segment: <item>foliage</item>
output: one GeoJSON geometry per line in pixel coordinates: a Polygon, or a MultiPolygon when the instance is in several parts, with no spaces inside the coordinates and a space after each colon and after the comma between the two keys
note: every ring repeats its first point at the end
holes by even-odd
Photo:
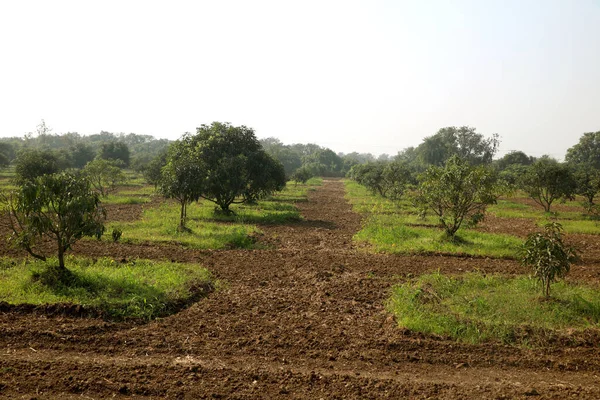
{"type": "Polygon", "coordinates": [[[586,199],[586,203],[585,207],[589,209],[594,209],[594,199],[600,190],[600,170],[596,168],[591,164],[572,164],[570,166],[575,185],[575,193],[582,196],[586,199]]]}
{"type": "Polygon", "coordinates": [[[159,186],[162,174],[162,169],[167,163],[168,151],[163,151],[152,159],[145,167],[143,171],[143,175],[147,183],[154,185],[156,189],[159,186]]]}
{"type": "Polygon", "coordinates": [[[200,197],[213,202],[226,214],[230,213],[230,205],[257,200],[282,189],[285,185],[285,173],[282,165],[264,152],[252,129],[245,126],[236,127],[226,123],[214,122],[210,125],[203,125],[197,129],[197,134],[189,139],[194,143],[193,150],[196,163],[201,167],[203,179],[200,197]]]}
{"type": "Polygon", "coordinates": [[[203,188],[205,171],[199,161],[194,151],[193,140],[190,135],[185,135],[182,139],[174,143],[170,146],[167,158],[167,164],[161,169],[161,176],[159,184],[159,192],[167,198],[174,198],[179,202],[180,206],[179,224],[177,228],[181,231],[186,231],[187,207],[191,202],[196,201],[200,198],[203,188]]]}
{"type": "Polygon", "coordinates": [[[120,141],[110,141],[102,144],[99,150],[98,157],[106,160],[110,160],[114,161],[121,160],[123,167],[128,167],[130,162],[130,152],[128,146],[124,142],[120,141]]]}
{"type": "Polygon", "coordinates": [[[511,164],[499,172],[498,176],[501,181],[505,182],[505,184],[514,190],[518,188],[520,184],[522,177],[525,175],[529,168],[528,166],[520,164],[511,164]]]}
{"type": "Polygon", "coordinates": [[[509,234],[493,234],[465,229],[461,229],[460,240],[453,241],[445,240],[440,240],[437,217],[432,215],[423,217],[418,215],[419,209],[407,198],[397,201],[392,201],[371,193],[363,186],[353,181],[346,181],[346,196],[356,212],[369,215],[364,220],[362,228],[354,237],[356,241],[369,243],[372,249],[378,252],[397,254],[447,254],[502,258],[516,258],[523,240],[509,234]]]}
{"type": "Polygon", "coordinates": [[[523,191],[537,203],[543,207],[546,212],[550,212],[552,203],[558,199],[572,199],[576,188],[575,182],[568,166],[546,156],[540,158],[529,167],[527,171],[521,178],[519,185],[523,191]]]}
{"type": "Polygon", "coordinates": [[[501,158],[494,162],[495,166],[501,171],[503,171],[511,166],[526,166],[530,165],[535,161],[534,157],[526,155],[523,151],[511,151],[506,154],[501,158]]]}
{"type": "Polygon", "coordinates": [[[33,149],[24,149],[19,152],[15,161],[15,169],[16,181],[19,183],[23,183],[32,181],[36,178],[44,175],[57,173],[59,170],[58,160],[52,151],[44,151],[33,149]]]}
{"type": "Polygon", "coordinates": [[[423,142],[418,146],[416,150],[421,160],[426,164],[438,166],[444,165],[446,161],[455,155],[465,160],[474,165],[485,164],[491,163],[499,145],[499,138],[497,134],[493,134],[491,138],[485,139],[483,135],[476,132],[475,128],[465,126],[460,127],[448,127],[440,129],[436,134],[425,138],[423,142]]]}
{"type": "Polygon", "coordinates": [[[373,192],[383,197],[393,200],[399,200],[402,196],[407,188],[414,182],[411,170],[406,162],[396,161],[392,162],[380,162],[354,165],[350,172],[350,176],[359,183],[363,185],[373,192]]]}
{"type": "Polygon", "coordinates": [[[8,166],[13,160],[16,156],[17,151],[15,145],[7,140],[0,139],[0,168],[8,166]]]}
{"type": "Polygon", "coordinates": [[[117,162],[100,158],[97,158],[87,164],[83,169],[83,174],[88,180],[94,189],[99,193],[101,197],[107,197],[109,193],[114,192],[117,186],[125,183],[126,178],[121,168],[119,167],[117,162]]]}
{"type": "Polygon", "coordinates": [[[538,285],[536,280],[526,277],[511,278],[489,274],[469,273],[454,277],[437,272],[422,275],[417,278],[395,286],[387,306],[388,310],[393,313],[401,327],[423,333],[447,336],[464,342],[477,343],[489,341],[499,341],[504,343],[531,346],[547,346],[548,341],[561,337],[570,341],[576,341],[578,337],[584,337],[587,328],[598,329],[600,321],[600,293],[596,288],[559,283],[555,285],[555,299],[540,302],[534,291],[538,285]]]}
{"type": "Polygon", "coordinates": [[[314,176],[312,172],[306,167],[299,167],[291,176],[291,180],[296,181],[294,182],[299,183],[306,184],[306,182],[314,176]]]}
{"type": "Polygon", "coordinates": [[[343,176],[343,159],[330,149],[326,148],[321,148],[310,154],[303,156],[302,161],[303,161],[303,165],[312,170],[312,173],[316,176],[343,176]]]}
{"type": "Polygon", "coordinates": [[[78,142],[69,147],[70,161],[71,166],[75,168],[83,168],[87,163],[95,159],[95,154],[94,150],[91,146],[81,142],[78,142]]]}
{"type": "Polygon", "coordinates": [[[471,224],[475,224],[482,219],[487,205],[496,203],[497,197],[496,176],[491,168],[483,166],[471,166],[467,161],[456,156],[452,156],[443,167],[431,166],[421,177],[416,201],[422,206],[422,212],[431,211],[438,216],[440,223],[448,237],[454,240],[456,233],[465,219],[471,224]]]}
{"type": "Polygon", "coordinates": [[[563,277],[569,272],[571,263],[578,260],[575,248],[565,244],[562,239],[562,227],[559,223],[553,222],[545,225],[543,232],[539,232],[530,234],[523,246],[521,260],[522,264],[533,268],[534,275],[541,281],[544,295],[549,298],[551,283],[558,277],[563,277]]]}
{"type": "Polygon", "coordinates": [[[567,150],[565,159],[568,163],[590,165],[596,169],[600,169],[600,131],[596,132],[592,132],[584,133],[577,144],[567,150]]]}
{"type": "Polygon", "coordinates": [[[24,249],[35,258],[45,260],[46,256],[38,246],[45,236],[55,242],[60,269],[64,269],[64,254],[78,240],[85,236],[94,236],[98,238],[103,234],[105,214],[100,204],[98,195],[91,187],[89,181],[78,174],[68,173],[45,175],[24,183],[19,189],[8,194],[4,199],[5,209],[12,234],[10,241],[13,245],[24,249]]]}
{"type": "Polygon", "coordinates": [[[291,176],[296,170],[302,166],[302,161],[301,154],[293,149],[291,146],[285,145],[278,139],[270,136],[269,138],[261,139],[260,143],[264,150],[283,165],[287,177],[291,176]]]}
{"type": "Polygon", "coordinates": [[[118,228],[114,228],[111,233],[112,238],[113,242],[117,242],[121,239],[122,235],[122,230],[118,228]]]}

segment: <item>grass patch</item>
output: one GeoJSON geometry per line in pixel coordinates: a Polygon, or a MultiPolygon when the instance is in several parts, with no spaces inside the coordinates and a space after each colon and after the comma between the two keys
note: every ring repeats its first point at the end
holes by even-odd
{"type": "Polygon", "coordinates": [[[446,254],[502,258],[516,258],[519,247],[524,241],[516,237],[509,235],[484,233],[471,230],[461,229],[457,234],[460,240],[453,242],[444,239],[442,230],[434,228],[408,225],[405,218],[400,215],[373,215],[366,220],[362,229],[354,236],[355,240],[366,242],[373,246],[374,251],[397,254],[446,254]]]}
{"type": "MultiPolygon", "coordinates": [[[[178,203],[172,201],[164,202],[157,206],[144,209],[141,220],[130,222],[112,222],[107,225],[107,232],[118,229],[123,232],[121,241],[128,243],[142,243],[146,242],[181,245],[188,248],[204,249],[257,248],[255,236],[261,232],[256,224],[282,224],[300,220],[300,213],[293,203],[300,201],[306,201],[308,191],[322,181],[316,180],[311,184],[288,185],[282,192],[276,193],[268,199],[259,201],[255,204],[233,204],[230,209],[235,213],[228,215],[215,213],[215,204],[208,201],[203,201],[189,205],[187,213],[188,219],[186,225],[190,230],[182,233],[177,230],[179,219],[180,207],[178,203]]],[[[104,240],[111,240],[110,235],[105,235],[104,240]]],[[[120,192],[115,197],[124,193],[120,192]]]]}
{"type": "Polygon", "coordinates": [[[66,261],[69,271],[68,278],[56,276],[54,268],[48,266],[57,264],[56,260],[50,260],[46,263],[39,261],[17,261],[7,258],[0,259],[0,300],[14,305],[25,304],[41,305],[46,304],[76,304],[100,310],[111,318],[122,319],[150,319],[167,315],[177,311],[210,291],[214,283],[208,270],[197,265],[145,260],[133,260],[123,263],[107,258],[94,260],[69,256],[66,261]]]}
{"type": "Polygon", "coordinates": [[[459,241],[449,241],[445,239],[443,231],[438,228],[439,222],[438,218],[431,214],[422,218],[414,204],[405,199],[395,202],[373,194],[364,187],[353,181],[346,181],[346,196],[357,212],[370,215],[364,220],[362,229],[354,236],[355,240],[369,243],[375,251],[380,252],[399,254],[441,254],[503,258],[516,258],[519,247],[524,241],[514,236],[503,234],[491,234],[462,228],[457,234],[459,241]]]}
{"type": "Polygon", "coordinates": [[[130,169],[126,169],[122,172],[124,172],[126,180],[126,184],[129,186],[144,186],[148,184],[142,174],[136,171],[130,169]]]}
{"type": "Polygon", "coordinates": [[[496,205],[489,206],[487,210],[492,214],[498,217],[505,218],[519,218],[542,219],[552,218],[562,220],[576,220],[585,219],[589,218],[584,214],[583,208],[579,205],[561,204],[561,206],[570,208],[573,211],[554,211],[547,213],[539,206],[534,206],[513,201],[506,199],[500,199],[496,205]]]}
{"type": "MultiPolygon", "coordinates": [[[[600,220],[593,220],[588,219],[584,220],[558,220],[566,233],[589,234],[600,235],[600,220]]],[[[538,226],[542,227],[551,221],[547,220],[539,220],[537,223],[538,226]]]]}
{"type": "Polygon", "coordinates": [[[435,273],[421,276],[417,279],[394,287],[392,296],[388,303],[388,309],[396,316],[399,326],[423,333],[440,335],[470,343],[479,343],[487,341],[500,341],[506,343],[529,345],[540,345],[556,338],[568,338],[575,340],[574,332],[582,332],[590,328],[595,329],[600,328],[600,292],[595,288],[571,285],[564,282],[555,283],[552,287],[552,296],[549,300],[542,298],[538,281],[527,277],[508,278],[495,275],[467,274],[457,278],[435,273]]]}
{"type": "Polygon", "coordinates": [[[121,193],[111,194],[105,197],[101,198],[101,202],[104,204],[118,204],[122,205],[129,204],[144,204],[148,203],[152,200],[149,196],[145,195],[125,195],[121,193]]]}
{"type": "MultiPolygon", "coordinates": [[[[177,230],[180,210],[179,205],[173,202],[165,202],[156,207],[145,209],[140,220],[131,222],[112,222],[107,225],[107,233],[116,228],[123,232],[120,242],[137,244],[148,242],[162,244],[174,244],[196,249],[255,248],[255,240],[253,235],[260,231],[254,226],[237,223],[220,223],[207,220],[205,207],[200,207],[193,204],[188,207],[188,232],[181,232],[177,230]]],[[[102,240],[111,240],[108,234],[102,240]]]]}

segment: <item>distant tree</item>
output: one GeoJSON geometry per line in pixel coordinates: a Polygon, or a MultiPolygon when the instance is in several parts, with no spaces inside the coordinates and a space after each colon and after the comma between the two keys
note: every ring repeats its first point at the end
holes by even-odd
{"type": "Polygon", "coordinates": [[[454,155],[442,167],[430,166],[422,176],[419,184],[417,201],[423,208],[423,212],[430,211],[437,215],[447,237],[454,240],[456,233],[466,219],[471,224],[475,224],[482,219],[487,206],[496,202],[497,198],[496,177],[493,170],[486,166],[471,166],[466,160],[454,155]]]}
{"type": "Polygon", "coordinates": [[[27,181],[31,181],[40,176],[57,173],[60,169],[58,160],[55,154],[50,151],[44,151],[33,149],[24,149],[19,152],[15,161],[15,172],[17,182],[22,183],[27,181]]]}
{"type": "Polygon", "coordinates": [[[378,162],[363,164],[357,164],[351,169],[350,177],[367,188],[373,193],[392,200],[399,200],[402,196],[409,185],[413,183],[412,172],[407,163],[395,161],[396,162],[378,162]]]}
{"type": "Polygon", "coordinates": [[[242,195],[246,202],[251,203],[255,203],[260,199],[269,196],[275,192],[283,190],[286,183],[286,177],[285,170],[281,162],[263,151],[259,151],[249,158],[247,165],[248,180],[245,191],[242,195]]]}
{"type": "Polygon", "coordinates": [[[12,160],[14,156],[14,151],[13,147],[10,143],[6,142],[0,142],[0,168],[6,167],[9,165],[12,160]]]}
{"type": "Polygon", "coordinates": [[[535,275],[542,283],[543,292],[546,297],[550,297],[550,284],[558,277],[564,277],[570,270],[570,265],[578,260],[578,256],[575,248],[564,243],[562,237],[562,227],[559,223],[553,222],[546,225],[543,232],[537,232],[529,235],[521,250],[521,264],[532,267],[535,275]]]}
{"type": "Polygon", "coordinates": [[[338,155],[330,149],[326,148],[321,148],[313,153],[303,157],[303,164],[313,171],[314,175],[327,176],[342,176],[343,161],[339,155],[338,155]]]}
{"type": "Polygon", "coordinates": [[[126,179],[125,175],[119,166],[116,161],[101,159],[103,158],[97,158],[88,163],[82,170],[83,174],[88,180],[93,188],[98,192],[101,197],[106,197],[110,193],[115,191],[117,186],[125,183],[126,179]]]}
{"type": "Polygon", "coordinates": [[[390,161],[390,155],[388,154],[382,153],[384,154],[380,154],[377,158],[377,161],[382,162],[386,162],[390,161]]]}
{"type": "Polygon", "coordinates": [[[98,194],[92,190],[88,181],[80,175],[71,173],[59,173],[61,174],[45,175],[24,182],[19,189],[10,193],[3,198],[8,221],[12,234],[9,240],[15,246],[25,250],[34,257],[46,261],[45,247],[37,247],[46,237],[56,243],[56,248],[60,270],[65,270],[64,255],[76,241],[85,236],[95,236],[99,238],[104,232],[103,222],[105,218],[104,212],[100,205],[98,194]]]}
{"type": "Polygon", "coordinates": [[[292,148],[291,146],[285,145],[278,139],[271,137],[259,141],[265,152],[267,153],[277,160],[283,165],[287,177],[291,176],[294,171],[301,167],[302,163],[302,157],[300,153],[292,148]]]}
{"type": "Polygon", "coordinates": [[[397,201],[401,199],[407,189],[416,182],[414,181],[411,168],[407,162],[394,161],[386,163],[383,172],[383,184],[386,189],[386,197],[392,200],[397,201]]]}
{"type": "Polygon", "coordinates": [[[202,193],[206,172],[201,164],[198,160],[195,150],[195,144],[191,135],[185,135],[182,139],[171,144],[169,148],[165,166],[161,169],[161,177],[158,183],[160,193],[166,197],[176,199],[180,205],[180,217],[178,231],[185,231],[189,229],[186,227],[187,217],[187,207],[190,203],[199,199],[202,193]]]}
{"type": "Polygon", "coordinates": [[[5,155],[6,154],[0,152],[0,168],[4,168],[8,166],[10,163],[9,157],[5,155]]]}
{"type": "Polygon", "coordinates": [[[313,176],[312,172],[307,168],[305,167],[300,167],[292,174],[291,179],[297,183],[299,183],[306,184],[308,180],[312,178],[313,176]]]}
{"type": "Polygon", "coordinates": [[[281,190],[285,184],[285,176],[279,173],[283,170],[281,164],[276,162],[270,157],[266,157],[263,150],[252,129],[245,126],[235,127],[228,123],[214,122],[210,125],[203,125],[197,129],[197,133],[193,138],[197,159],[201,164],[206,178],[204,182],[201,197],[217,204],[222,212],[230,213],[230,205],[260,198],[277,190],[281,190]],[[269,178],[260,175],[262,170],[269,171],[268,175],[275,174],[269,178]]]}
{"type": "Polygon", "coordinates": [[[107,160],[111,160],[115,161],[120,160],[123,164],[124,167],[128,167],[130,162],[130,152],[128,146],[124,142],[118,141],[110,141],[102,144],[99,152],[98,157],[107,160]]]}
{"type": "Polygon", "coordinates": [[[559,199],[572,199],[576,189],[576,185],[570,169],[566,164],[562,164],[551,158],[544,156],[539,159],[529,167],[526,173],[520,178],[520,187],[524,191],[538,204],[543,207],[546,212],[550,212],[552,203],[559,199]]]}
{"type": "Polygon", "coordinates": [[[160,182],[162,174],[162,169],[167,163],[168,151],[164,151],[158,155],[153,158],[146,166],[142,172],[145,179],[148,183],[154,185],[156,189],[160,182]]]}
{"type": "Polygon", "coordinates": [[[355,180],[360,184],[364,186],[374,194],[377,194],[385,198],[388,188],[385,184],[384,179],[384,175],[385,163],[372,162],[374,163],[358,164],[353,167],[350,174],[351,178],[355,180]]]}
{"type": "Polygon", "coordinates": [[[491,163],[499,145],[499,138],[497,134],[493,134],[491,138],[486,138],[481,134],[476,132],[475,128],[464,126],[460,127],[448,127],[440,129],[435,135],[427,137],[424,140],[416,149],[421,159],[425,164],[442,166],[451,156],[456,155],[474,165],[485,164],[491,163]]]}
{"type": "Polygon", "coordinates": [[[92,147],[82,142],[78,142],[71,146],[70,146],[69,150],[71,161],[72,166],[75,168],[82,168],[89,162],[95,159],[95,153],[92,147]]]}
{"type": "Polygon", "coordinates": [[[498,176],[502,180],[509,186],[514,190],[518,188],[523,176],[527,173],[529,167],[521,164],[511,164],[502,169],[498,176]]]}
{"type": "Polygon", "coordinates": [[[596,169],[593,165],[585,164],[573,164],[569,165],[575,184],[575,194],[581,195],[585,198],[586,206],[589,207],[594,206],[594,200],[600,189],[600,170],[596,169]]]}
{"type": "Polygon", "coordinates": [[[577,144],[568,149],[565,159],[568,163],[577,164],[590,165],[597,169],[600,169],[600,131],[596,132],[592,132],[584,133],[577,144]]]}
{"type": "Polygon", "coordinates": [[[495,164],[500,171],[502,171],[512,165],[521,165],[526,166],[530,165],[535,161],[534,157],[526,155],[523,151],[511,151],[503,156],[503,157],[495,161],[495,164]]]}

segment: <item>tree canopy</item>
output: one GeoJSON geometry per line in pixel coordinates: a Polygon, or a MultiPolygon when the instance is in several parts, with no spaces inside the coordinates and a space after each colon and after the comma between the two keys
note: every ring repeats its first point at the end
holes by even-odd
{"type": "Polygon", "coordinates": [[[418,202],[426,210],[431,211],[438,216],[441,225],[449,238],[454,239],[456,233],[461,226],[465,219],[473,224],[478,222],[483,216],[487,205],[496,203],[497,198],[496,177],[492,169],[486,166],[472,166],[465,160],[455,155],[447,161],[443,167],[431,166],[420,178],[418,202]]]}
{"type": "Polygon", "coordinates": [[[524,191],[538,204],[543,207],[546,212],[550,212],[553,202],[562,198],[569,199],[573,197],[576,189],[576,184],[573,178],[572,173],[567,165],[560,163],[556,160],[546,156],[539,159],[527,169],[526,173],[520,178],[520,187],[524,191]]]}
{"type": "Polygon", "coordinates": [[[456,155],[474,165],[483,164],[490,164],[497,151],[500,142],[497,134],[493,134],[491,138],[486,138],[481,134],[476,132],[475,128],[467,126],[457,127],[452,126],[440,129],[436,134],[425,138],[421,144],[416,149],[422,162],[426,164],[439,166],[444,164],[451,156],[456,155]]]}
{"type": "Polygon", "coordinates": [[[65,269],[64,254],[76,241],[85,236],[94,236],[99,237],[103,234],[105,214],[101,207],[98,195],[91,187],[89,181],[79,174],[63,172],[58,174],[45,175],[23,182],[19,189],[4,196],[4,207],[12,233],[10,240],[15,246],[24,249],[35,258],[46,260],[46,247],[38,246],[46,237],[56,244],[59,268],[65,269]]]}
{"type": "Polygon", "coordinates": [[[577,144],[568,149],[566,155],[565,159],[568,163],[575,164],[583,164],[591,166],[597,169],[600,169],[600,131],[596,132],[592,132],[584,133],[577,144]]]}
{"type": "Polygon", "coordinates": [[[200,197],[216,203],[224,213],[230,213],[229,205],[233,204],[256,200],[285,187],[285,174],[282,164],[266,154],[252,129],[245,126],[236,127],[228,123],[214,122],[210,125],[203,125],[197,129],[196,135],[192,138],[195,148],[195,155],[202,168],[204,175],[204,180],[200,197]]]}

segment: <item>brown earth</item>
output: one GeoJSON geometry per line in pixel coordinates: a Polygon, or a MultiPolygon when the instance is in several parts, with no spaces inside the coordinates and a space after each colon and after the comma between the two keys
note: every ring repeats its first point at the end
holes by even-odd
{"type": "MultiPolygon", "coordinates": [[[[285,226],[264,226],[262,240],[273,248],[269,250],[196,251],[167,246],[135,246],[111,243],[79,242],[75,253],[124,259],[139,257],[197,262],[209,268],[226,286],[174,316],[143,324],[109,322],[96,318],[78,318],[40,313],[0,312],[0,398],[208,398],[263,399],[462,398],[491,399],[528,398],[600,398],[600,359],[595,337],[569,346],[560,341],[541,350],[495,344],[471,345],[400,329],[384,307],[392,285],[427,271],[454,273],[475,270],[516,274],[526,272],[514,261],[504,260],[371,254],[352,245],[352,236],[360,227],[360,218],[343,199],[344,189],[340,181],[325,181],[323,186],[309,195],[309,201],[297,204],[306,220],[285,226]]],[[[600,282],[600,259],[593,257],[571,271],[576,279],[600,282]]],[[[584,237],[591,245],[598,248],[597,237],[584,237]]],[[[2,249],[1,254],[14,254],[2,249]]]]}

